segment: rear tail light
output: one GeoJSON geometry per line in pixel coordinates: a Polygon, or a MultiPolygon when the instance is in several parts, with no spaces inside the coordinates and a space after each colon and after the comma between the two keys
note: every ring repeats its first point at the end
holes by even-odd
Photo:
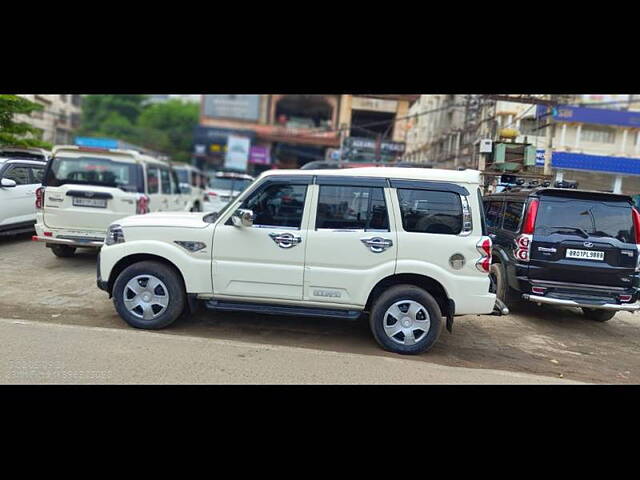
{"type": "Polygon", "coordinates": [[[44,205],[44,187],[40,187],[36,189],[35,194],[36,195],[35,206],[36,209],[39,210],[43,209],[44,205]]]}
{"type": "Polygon", "coordinates": [[[482,237],[476,246],[477,250],[482,256],[476,263],[476,268],[480,271],[484,273],[489,273],[490,269],[492,256],[491,255],[492,246],[492,242],[490,237],[482,237]]]}
{"type": "Polygon", "coordinates": [[[136,205],[136,214],[145,214],[149,213],[149,197],[145,195],[142,195],[138,197],[136,205]]]}
{"type": "Polygon", "coordinates": [[[217,195],[217,193],[215,192],[207,192],[207,196],[208,195],[212,197],[216,197],[217,195]]]}
{"type": "Polygon", "coordinates": [[[535,223],[539,204],[539,199],[534,199],[529,203],[522,230],[522,233],[525,234],[532,235],[534,232],[535,223]]]}
{"type": "Polygon", "coordinates": [[[516,246],[514,250],[514,254],[517,260],[527,262],[530,260],[530,250],[532,239],[532,234],[520,234],[515,240],[516,246]]]}
{"type": "Polygon", "coordinates": [[[544,295],[546,288],[542,287],[532,287],[531,289],[532,293],[536,294],[537,295],[544,295]]]}
{"type": "Polygon", "coordinates": [[[632,297],[632,295],[628,295],[624,294],[626,295],[619,295],[619,300],[622,302],[627,302],[631,301],[632,297]]]}
{"type": "Polygon", "coordinates": [[[636,265],[636,271],[640,271],[640,212],[633,206],[632,211],[633,224],[634,226],[635,241],[638,251],[636,265]]]}

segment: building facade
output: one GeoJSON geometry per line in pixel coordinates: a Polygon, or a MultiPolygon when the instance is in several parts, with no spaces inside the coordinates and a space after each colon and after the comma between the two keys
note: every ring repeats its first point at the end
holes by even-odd
{"type": "Polygon", "coordinates": [[[69,144],[73,143],[73,133],[80,125],[80,117],[82,100],[80,95],[63,94],[55,95],[21,94],[20,96],[43,106],[43,111],[31,112],[31,115],[16,115],[16,120],[26,122],[40,130],[42,140],[54,144],[69,144]]]}
{"type": "Polygon", "coordinates": [[[538,95],[540,101],[556,101],[557,107],[492,99],[491,96],[478,96],[476,104],[468,108],[464,95],[423,95],[411,106],[410,113],[417,115],[408,131],[406,161],[430,163],[439,167],[452,168],[459,166],[484,169],[484,157],[478,147],[480,139],[500,140],[500,133],[508,129],[515,130],[512,143],[533,145],[538,153],[537,165],[531,169],[534,173],[547,174],[555,181],[577,181],[579,188],[591,189],[636,195],[640,192],[640,101],[640,95],[584,95],[566,96],[538,95]]]}
{"type": "Polygon", "coordinates": [[[402,118],[408,114],[409,103],[417,96],[403,95],[383,95],[369,96],[347,95],[301,95],[268,94],[264,95],[202,95],[200,122],[194,136],[194,161],[200,168],[217,169],[227,165],[232,157],[242,159],[235,163],[239,168],[255,173],[272,168],[298,168],[309,162],[333,159],[360,161],[392,161],[404,152],[404,142],[406,123],[402,118]]]}
{"type": "Polygon", "coordinates": [[[156,103],[161,103],[166,101],[175,99],[184,101],[185,102],[195,103],[199,103],[201,99],[201,95],[197,94],[152,94],[148,96],[147,103],[151,104],[156,103]]]}

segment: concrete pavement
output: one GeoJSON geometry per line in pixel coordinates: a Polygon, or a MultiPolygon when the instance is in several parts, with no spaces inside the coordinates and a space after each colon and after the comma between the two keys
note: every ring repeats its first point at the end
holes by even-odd
{"type": "Polygon", "coordinates": [[[130,329],[117,329],[0,318],[0,383],[5,384],[563,384],[578,383],[563,379],[496,370],[466,368],[437,365],[412,357],[370,355],[178,335],[130,329]]]}

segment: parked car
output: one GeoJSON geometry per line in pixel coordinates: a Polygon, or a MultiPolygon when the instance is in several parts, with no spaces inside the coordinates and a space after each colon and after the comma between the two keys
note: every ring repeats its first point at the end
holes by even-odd
{"type": "Polygon", "coordinates": [[[32,160],[24,158],[0,158],[0,235],[9,235],[32,232],[36,221],[35,192],[41,183],[46,163],[40,160],[32,160]]]}
{"type": "Polygon", "coordinates": [[[184,164],[177,164],[173,163],[173,168],[177,174],[181,192],[187,199],[186,210],[191,211],[199,212],[203,211],[203,203],[205,200],[205,190],[207,186],[207,182],[206,175],[200,170],[192,165],[184,164]]]}
{"type": "Polygon", "coordinates": [[[218,212],[239,195],[254,181],[254,177],[243,173],[227,172],[217,172],[211,178],[209,182],[209,186],[206,190],[205,194],[204,211],[211,212],[218,212]]]}
{"type": "Polygon", "coordinates": [[[517,190],[491,195],[484,198],[488,231],[494,238],[491,272],[495,281],[497,296],[509,306],[521,299],[541,304],[582,308],[585,316],[596,321],[608,321],[619,311],[637,311],[640,307],[638,302],[639,276],[640,216],[629,196],[573,189],[540,188],[517,190]]]}
{"type": "Polygon", "coordinates": [[[33,240],[44,242],[56,256],[63,257],[73,256],[77,247],[98,248],[102,246],[108,225],[116,220],[130,215],[161,211],[186,211],[187,199],[180,193],[177,175],[167,163],[132,150],[107,149],[70,146],[54,147],[52,159],[48,162],[42,186],[36,190],[35,204],[37,211],[36,235],[33,240]]]}
{"type": "Polygon", "coordinates": [[[456,315],[493,313],[496,301],[490,290],[491,239],[484,234],[479,172],[396,168],[365,168],[345,170],[273,170],[263,173],[254,184],[219,213],[170,215],[161,213],[124,218],[110,226],[99,259],[97,285],[112,296],[116,310],[127,323],[135,328],[158,329],[172,324],[183,312],[192,311],[200,300],[210,309],[355,319],[368,312],[372,335],[385,350],[413,355],[430,349],[437,341],[445,324],[450,332],[456,315]],[[418,210],[413,206],[425,200],[418,210]]]}

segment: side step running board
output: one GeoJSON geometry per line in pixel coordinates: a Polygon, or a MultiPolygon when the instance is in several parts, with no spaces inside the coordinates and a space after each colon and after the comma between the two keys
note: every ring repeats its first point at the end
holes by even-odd
{"type": "Polygon", "coordinates": [[[236,311],[275,315],[287,315],[311,317],[324,317],[337,318],[349,320],[357,320],[363,312],[351,310],[329,309],[307,307],[280,305],[271,305],[256,303],[233,302],[214,300],[209,300],[205,302],[205,307],[210,310],[219,311],[236,311]]]}

